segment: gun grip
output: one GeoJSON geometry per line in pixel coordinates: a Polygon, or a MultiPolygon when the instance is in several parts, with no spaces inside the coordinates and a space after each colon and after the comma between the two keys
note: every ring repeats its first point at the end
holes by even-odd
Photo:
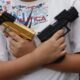
{"type": "Polygon", "coordinates": [[[61,36],[64,36],[71,31],[70,30],[67,26],[64,27],[68,30],[61,36]]]}

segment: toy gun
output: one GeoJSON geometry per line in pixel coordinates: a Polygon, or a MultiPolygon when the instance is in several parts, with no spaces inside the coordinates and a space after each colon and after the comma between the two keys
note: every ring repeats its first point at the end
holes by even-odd
{"type": "MultiPolygon", "coordinates": [[[[47,26],[49,27],[47,27],[41,32],[37,35],[41,42],[43,42],[49,39],[54,33],[63,28],[66,28],[67,30],[68,31],[63,34],[64,37],[70,30],[67,26],[68,23],[71,23],[78,18],[78,11],[73,7],[72,7],[68,10],[63,10],[60,14],[55,17],[56,22],[49,25],[47,26]]],[[[58,63],[64,60],[64,59],[66,55],[64,55],[60,57],[55,61],[52,63],[58,63]]]]}
{"type": "Polygon", "coordinates": [[[11,30],[25,39],[27,39],[32,40],[35,34],[35,32],[28,28],[26,26],[15,22],[16,18],[10,14],[6,12],[2,12],[4,13],[0,15],[0,24],[3,25],[5,25],[3,26],[11,30]]]}
{"type": "Polygon", "coordinates": [[[67,32],[63,34],[66,35],[70,30],[67,26],[68,23],[71,23],[78,18],[78,14],[77,10],[73,7],[72,7],[68,10],[63,10],[60,14],[55,17],[56,22],[49,25],[47,25],[49,26],[45,28],[47,29],[45,29],[41,32],[38,34],[38,38],[42,41],[40,42],[43,42],[49,39],[54,33],[63,28],[66,28],[67,30],[67,32]]]}
{"type": "MultiPolygon", "coordinates": [[[[71,23],[78,18],[78,14],[77,10],[73,7],[72,7],[68,10],[63,10],[60,14],[55,17],[56,22],[49,25],[42,31],[40,33],[36,35],[39,39],[42,43],[43,42],[47,40],[56,32],[61,29],[65,27],[67,30],[66,34],[65,32],[63,36],[67,34],[70,30],[67,26],[68,23],[71,23]]],[[[20,24],[19,24],[14,21],[17,19],[8,13],[4,12],[0,17],[0,24],[1,24],[15,32],[19,35],[26,39],[32,40],[35,34],[35,32],[34,32],[28,28],[27,29],[24,25],[20,24]]],[[[64,56],[59,58],[56,62],[58,62],[62,60],[63,60],[65,55],[64,56]]]]}
{"type": "MultiPolygon", "coordinates": [[[[56,32],[61,29],[65,27],[67,30],[67,32],[65,34],[69,32],[70,30],[67,26],[67,24],[73,22],[77,17],[78,19],[78,14],[77,10],[73,7],[72,7],[68,10],[63,10],[60,14],[55,17],[56,22],[47,26],[43,31],[38,34],[37,33],[37,37],[41,40],[39,41],[43,42],[47,40],[56,32]]],[[[35,32],[25,26],[21,24],[19,24],[15,22],[16,18],[10,14],[6,12],[2,12],[4,13],[0,15],[0,24],[1,24],[8,28],[19,35],[26,39],[32,40],[35,34],[35,32]]]]}

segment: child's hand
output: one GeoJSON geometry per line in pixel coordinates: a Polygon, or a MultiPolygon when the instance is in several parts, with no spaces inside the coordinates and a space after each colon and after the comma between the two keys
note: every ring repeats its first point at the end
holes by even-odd
{"type": "Polygon", "coordinates": [[[26,40],[17,35],[16,33],[12,32],[8,32],[9,36],[11,37],[10,44],[10,52],[13,53],[14,56],[16,57],[20,57],[26,54],[31,52],[35,49],[35,45],[33,41],[26,40]]]}
{"type": "Polygon", "coordinates": [[[63,55],[67,53],[66,52],[65,48],[66,46],[64,37],[60,37],[65,33],[63,32],[65,31],[61,30],[57,32],[51,37],[51,38],[43,43],[37,48],[34,50],[34,52],[38,57],[38,59],[42,62],[47,64],[53,62],[54,61],[63,55]]]}
{"type": "Polygon", "coordinates": [[[64,31],[62,30],[59,31],[53,35],[50,39],[41,44],[38,48],[37,47],[35,51],[34,48],[35,50],[35,46],[33,42],[32,40],[32,42],[24,39],[12,32],[9,32],[9,34],[11,37],[10,46],[10,50],[13,54],[14,56],[19,57],[20,57],[26,54],[31,52],[32,50],[35,56],[38,56],[39,60],[43,62],[44,63],[49,63],[56,60],[58,58],[66,53],[65,48],[66,46],[64,37],[60,37],[63,35],[64,31]]]}

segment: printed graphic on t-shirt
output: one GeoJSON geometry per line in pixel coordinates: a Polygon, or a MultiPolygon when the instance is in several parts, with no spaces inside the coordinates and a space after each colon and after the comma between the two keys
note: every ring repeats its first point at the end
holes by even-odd
{"type": "Polygon", "coordinates": [[[35,6],[36,5],[32,6],[29,6],[29,7],[21,5],[13,6],[12,7],[12,15],[13,15],[17,18],[17,22],[18,20],[19,22],[24,24],[25,25],[29,27],[42,23],[46,22],[47,20],[48,13],[47,12],[47,6],[45,6],[45,3],[41,3],[39,4],[35,6]]]}
{"type": "Polygon", "coordinates": [[[22,4],[18,5],[20,4],[16,5],[15,3],[15,5],[11,5],[11,0],[0,0],[0,13],[2,13],[3,11],[7,11],[10,9],[8,9],[10,4],[11,9],[10,7],[11,10],[12,9],[10,13],[14,16],[16,17],[16,21],[21,23],[29,27],[34,26],[41,23],[47,22],[48,17],[47,19],[48,15],[48,8],[45,2],[37,4],[38,5],[28,6],[22,4]]]}
{"type": "Polygon", "coordinates": [[[12,4],[11,3],[11,0],[0,0],[0,14],[5,11],[8,11],[8,5],[12,4]]]}

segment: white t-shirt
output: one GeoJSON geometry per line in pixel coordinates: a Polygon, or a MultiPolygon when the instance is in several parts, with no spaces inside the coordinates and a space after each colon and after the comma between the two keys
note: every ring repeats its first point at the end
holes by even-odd
{"type": "Polygon", "coordinates": [[[1,31],[0,32],[0,61],[8,61],[8,57],[9,59],[8,54],[6,43],[6,42],[5,38],[1,31]]]}
{"type": "MultiPolygon", "coordinates": [[[[29,27],[35,30],[36,34],[37,33],[41,31],[49,24],[53,21],[54,17],[58,14],[64,9],[68,9],[73,5],[78,7],[76,8],[80,8],[80,7],[77,6],[80,6],[80,0],[39,0],[32,2],[23,2],[19,0],[0,0],[1,8],[0,6],[0,11],[1,13],[3,8],[4,11],[8,11],[9,12],[17,18],[17,20],[15,21],[22,23],[28,27],[29,27]],[[30,16],[30,19],[27,18],[30,16]],[[2,8],[2,4],[4,4],[3,6],[2,8]],[[75,3],[75,4],[72,3],[76,2],[75,3]]],[[[79,78],[78,74],[70,73],[65,73],[52,70],[46,68],[42,68],[38,70],[36,70],[30,74],[23,76],[17,80],[79,80],[79,78]]],[[[77,52],[80,51],[80,47],[79,43],[80,41],[80,37],[78,35],[80,31],[79,27],[80,23],[79,24],[80,18],[78,18],[73,24],[72,22],[71,28],[71,32],[65,37],[67,37],[66,41],[67,39],[68,49],[69,49],[73,52],[77,52]],[[69,45],[70,43],[70,47],[69,45]]]]}

